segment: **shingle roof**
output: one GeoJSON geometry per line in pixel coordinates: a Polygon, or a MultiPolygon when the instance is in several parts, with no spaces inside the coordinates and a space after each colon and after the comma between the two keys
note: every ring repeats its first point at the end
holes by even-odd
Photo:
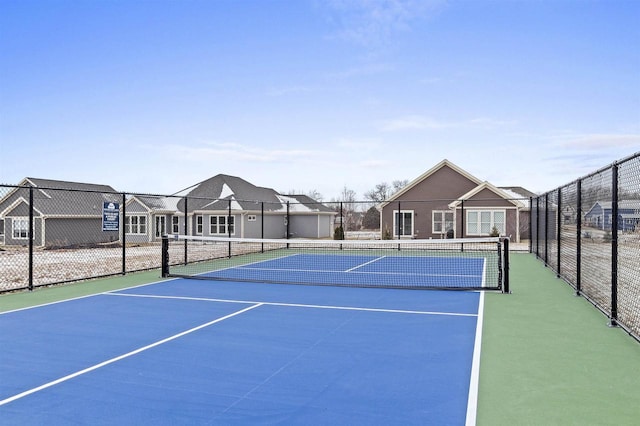
{"type": "MultiPolygon", "coordinates": [[[[35,210],[46,216],[94,216],[102,214],[103,201],[121,202],[121,196],[111,187],[107,185],[71,182],[34,178],[25,178],[19,185],[24,187],[31,186],[38,189],[33,192],[35,210]]],[[[26,188],[17,188],[6,196],[6,200],[22,197],[26,202],[30,198],[26,188]]]]}

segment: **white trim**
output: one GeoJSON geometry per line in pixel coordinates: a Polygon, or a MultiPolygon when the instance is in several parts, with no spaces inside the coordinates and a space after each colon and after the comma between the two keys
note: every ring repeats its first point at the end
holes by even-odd
{"type": "Polygon", "coordinates": [[[446,227],[447,222],[446,217],[447,214],[450,214],[452,218],[450,222],[452,226],[451,228],[455,233],[455,212],[451,210],[431,210],[431,233],[434,234],[443,234],[441,235],[447,234],[448,230],[446,227]],[[439,232],[435,230],[435,224],[436,222],[434,216],[435,212],[436,213],[444,214],[444,220],[438,221],[438,222],[443,224],[442,228],[439,232]]]}
{"type": "MultiPolygon", "coordinates": [[[[487,189],[494,193],[505,201],[506,201],[514,205],[517,209],[525,208],[524,204],[518,200],[511,199],[508,194],[507,194],[502,190],[486,181],[474,188],[470,191],[458,197],[458,199],[449,204],[449,208],[457,208],[461,204],[461,200],[467,201],[471,201],[474,196],[483,190],[487,189]]],[[[500,208],[506,208],[505,206],[500,208]]]]}
{"type": "MultiPolygon", "coordinates": [[[[401,215],[408,213],[411,215],[411,234],[406,234],[402,233],[399,237],[409,237],[413,238],[415,234],[415,210],[401,210],[398,212],[398,210],[393,210],[393,221],[392,219],[393,230],[392,234],[394,237],[398,237],[398,228],[396,220],[396,214],[399,213],[401,215]]],[[[401,232],[404,232],[404,226],[403,227],[401,232]]],[[[402,224],[404,225],[404,220],[402,224]]]]}
{"type": "Polygon", "coordinates": [[[480,292],[478,310],[474,347],[472,361],[467,407],[465,426],[475,426],[477,419],[477,410],[479,386],[479,379],[481,355],[483,319],[484,313],[484,292],[480,292]]]}
{"type": "Polygon", "coordinates": [[[465,234],[472,236],[488,236],[491,232],[496,223],[494,217],[496,212],[500,212],[504,215],[502,224],[503,228],[501,231],[501,235],[506,235],[507,217],[507,210],[503,208],[476,208],[465,208],[463,218],[465,225],[465,234]],[[482,226],[481,215],[479,215],[477,224],[478,228],[477,232],[470,232],[469,227],[469,222],[468,217],[470,213],[482,213],[484,212],[488,212],[491,214],[490,223],[490,228],[489,232],[482,232],[482,226]]]}
{"type": "MultiPolygon", "coordinates": [[[[148,235],[150,234],[149,229],[150,224],[149,215],[146,213],[141,213],[139,214],[135,213],[131,214],[127,213],[124,220],[124,231],[126,235],[137,236],[148,235]],[[135,217],[139,218],[144,217],[145,219],[145,232],[140,232],[140,223],[139,219],[136,225],[138,232],[131,232],[131,217],[135,217]],[[129,219],[129,226],[127,231],[127,219],[129,219]]],[[[154,230],[151,230],[151,234],[153,234],[154,230]]]]}
{"type": "Polygon", "coordinates": [[[421,183],[433,174],[444,167],[447,166],[462,176],[479,185],[481,185],[483,181],[472,175],[463,169],[446,159],[444,159],[433,167],[412,181],[399,191],[391,196],[388,200],[380,205],[381,208],[386,206],[391,202],[399,198],[408,191],[421,183]]]}

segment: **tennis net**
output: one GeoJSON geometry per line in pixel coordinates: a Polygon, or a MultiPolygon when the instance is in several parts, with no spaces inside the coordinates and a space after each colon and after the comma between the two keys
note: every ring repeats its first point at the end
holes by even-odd
{"type": "Polygon", "coordinates": [[[488,289],[508,292],[508,239],[490,238],[430,240],[320,240],[298,239],[261,239],[171,235],[163,237],[162,252],[162,277],[182,277],[211,280],[320,285],[421,289],[456,289],[475,290],[488,289]]]}

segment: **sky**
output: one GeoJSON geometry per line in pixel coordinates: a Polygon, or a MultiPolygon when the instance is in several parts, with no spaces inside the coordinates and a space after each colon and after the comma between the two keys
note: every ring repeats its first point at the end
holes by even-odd
{"type": "Polygon", "coordinates": [[[112,185],[118,191],[169,195],[223,172],[284,193],[320,193],[324,202],[339,198],[344,188],[355,191],[357,200],[379,183],[415,179],[444,159],[497,186],[521,186],[537,193],[551,190],[640,150],[640,1],[632,0],[451,0],[184,0],[124,1],[0,0],[0,183],[15,184],[28,177],[112,185]]]}

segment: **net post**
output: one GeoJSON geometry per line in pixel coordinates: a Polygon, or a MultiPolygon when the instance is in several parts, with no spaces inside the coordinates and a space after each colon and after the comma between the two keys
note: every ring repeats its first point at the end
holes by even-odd
{"type": "Polygon", "coordinates": [[[504,237],[503,240],[503,264],[502,269],[503,267],[502,274],[502,293],[510,294],[509,279],[509,237],[504,237]]]}
{"type": "MultiPolygon", "coordinates": [[[[162,239],[161,252],[162,253],[161,260],[161,275],[163,279],[169,276],[169,244],[168,235],[164,234],[166,235],[162,235],[162,239]]],[[[186,244],[186,239],[185,242],[186,244]]]]}

